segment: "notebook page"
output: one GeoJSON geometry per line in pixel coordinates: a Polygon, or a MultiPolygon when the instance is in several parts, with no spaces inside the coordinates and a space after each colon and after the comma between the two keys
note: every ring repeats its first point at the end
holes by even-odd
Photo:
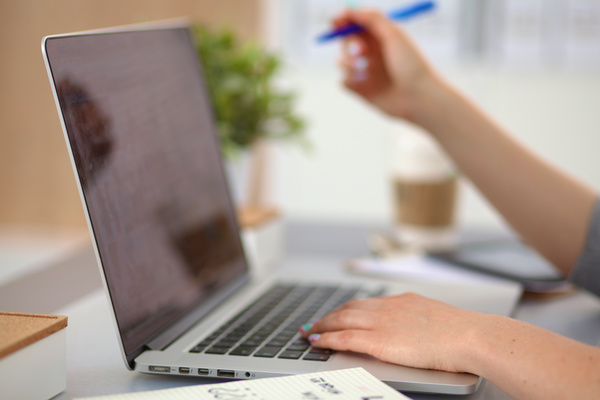
{"type": "Polygon", "coordinates": [[[362,368],[340,370],[262,379],[236,381],[224,383],[190,386],[171,389],[87,398],[97,400],[242,400],[279,400],[283,399],[304,400],[392,400],[409,398],[392,388],[377,379],[362,368]]]}

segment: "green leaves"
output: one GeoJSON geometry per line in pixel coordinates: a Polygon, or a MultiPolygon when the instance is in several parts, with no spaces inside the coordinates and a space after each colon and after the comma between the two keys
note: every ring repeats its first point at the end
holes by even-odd
{"type": "Polygon", "coordinates": [[[222,151],[226,157],[232,157],[242,149],[246,148],[259,138],[294,139],[304,140],[303,130],[304,122],[293,110],[295,95],[277,88],[274,81],[281,67],[281,62],[277,55],[269,53],[259,46],[252,44],[240,44],[232,30],[211,31],[203,25],[197,23],[193,28],[198,56],[203,65],[205,77],[216,115],[222,151]]]}

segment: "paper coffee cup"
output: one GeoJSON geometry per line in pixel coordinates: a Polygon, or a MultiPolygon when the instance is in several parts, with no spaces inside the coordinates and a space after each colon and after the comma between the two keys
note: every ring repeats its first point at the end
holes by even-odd
{"type": "Polygon", "coordinates": [[[446,180],[434,182],[422,182],[406,180],[397,177],[393,182],[395,219],[396,224],[435,228],[448,227],[454,225],[457,180],[454,176],[446,180]]]}

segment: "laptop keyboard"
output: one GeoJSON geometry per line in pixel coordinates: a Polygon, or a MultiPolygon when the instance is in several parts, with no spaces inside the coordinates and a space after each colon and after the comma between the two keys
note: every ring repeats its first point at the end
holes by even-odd
{"type": "Polygon", "coordinates": [[[327,349],[313,348],[308,341],[300,336],[298,330],[301,325],[320,317],[355,297],[367,297],[380,294],[380,292],[366,294],[358,287],[353,288],[330,286],[319,286],[278,284],[272,288],[250,305],[198,343],[190,352],[220,355],[224,355],[316,361],[327,361],[334,351],[327,349]]]}

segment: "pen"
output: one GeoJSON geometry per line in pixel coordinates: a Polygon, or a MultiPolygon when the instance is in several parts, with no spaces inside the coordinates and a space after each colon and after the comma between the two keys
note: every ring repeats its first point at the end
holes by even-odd
{"type": "MultiPolygon", "coordinates": [[[[422,1],[409,6],[392,11],[387,14],[388,18],[397,21],[401,21],[409,19],[422,13],[434,9],[435,5],[434,1],[422,1]]],[[[348,25],[323,34],[317,37],[317,43],[323,43],[339,37],[343,37],[352,34],[360,33],[364,30],[361,26],[354,24],[348,25]]]]}

